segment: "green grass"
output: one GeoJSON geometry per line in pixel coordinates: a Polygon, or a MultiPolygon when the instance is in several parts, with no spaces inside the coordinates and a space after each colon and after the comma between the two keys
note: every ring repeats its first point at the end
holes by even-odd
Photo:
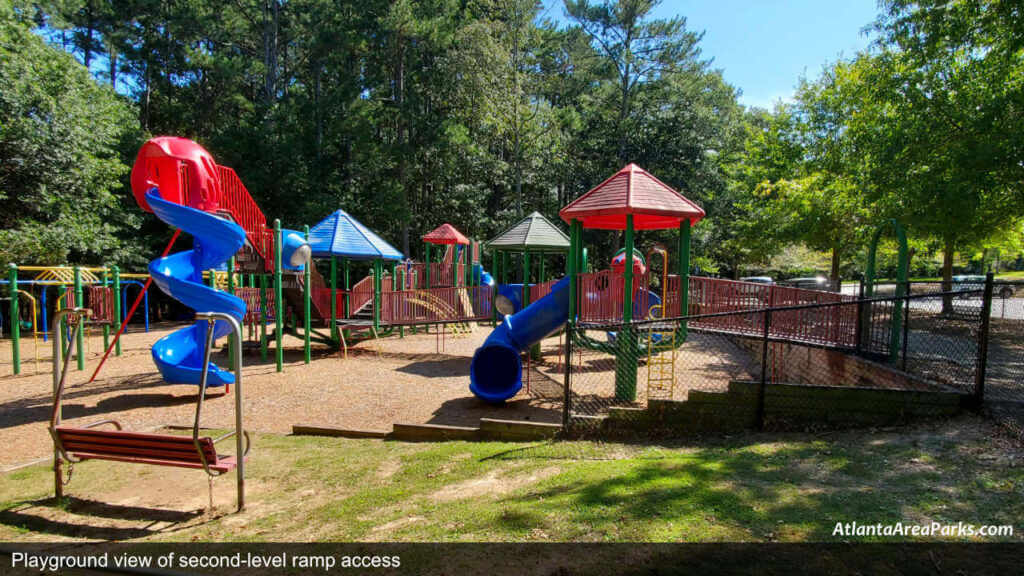
{"type": "MultiPolygon", "coordinates": [[[[521,443],[459,442],[428,444],[258,435],[248,470],[250,493],[248,510],[242,514],[197,515],[206,501],[206,483],[201,473],[90,462],[79,466],[62,506],[48,499],[52,473],[43,465],[8,474],[0,485],[0,540],[67,538],[114,538],[124,540],[241,540],[558,541],[828,541],[836,522],[878,523],[913,522],[1012,524],[1024,516],[1024,470],[1013,466],[1013,450],[992,442],[993,428],[974,418],[893,432],[849,431],[822,436],[758,434],[666,444],[623,445],[588,442],[521,443]],[[182,511],[167,518],[168,528],[153,530],[148,515],[169,516],[146,505],[178,490],[194,500],[166,507],[182,511]],[[117,503],[130,493],[129,503],[117,503]]],[[[233,475],[217,481],[217,493],[233,496],[233,475]]]]}

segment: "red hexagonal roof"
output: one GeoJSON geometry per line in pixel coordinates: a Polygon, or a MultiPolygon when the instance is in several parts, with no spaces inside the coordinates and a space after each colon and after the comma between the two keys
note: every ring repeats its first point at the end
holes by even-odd
{"type": "Polygon", "coordinates": [[[468,245],[469,241],[465,236],[450,224],[445,223],[434,230],[423,236],[423,240],[429,243],[436,244],[451,244],[468,245]]]}
{"type": "Polygon", "coordinates": [[[633,214],[634,229],[643,230],[677,228],[682,221],[687,220],[694,225],[705,216],[704,210],[635,164],[630,164],[561,210],[558,215],[567,223],[574,219],[582,221],[584,228],[622,230],[626,229],[626,215],[633,214]]]}

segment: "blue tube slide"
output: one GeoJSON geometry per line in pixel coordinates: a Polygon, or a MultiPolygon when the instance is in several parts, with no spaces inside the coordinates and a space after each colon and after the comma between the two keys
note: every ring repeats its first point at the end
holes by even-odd
{"type": "MultiPolygon", "coordinates": [[[[223,263],[240,250],[245,243],[245,232],[239,225],[211,214],[162,199],[155,187],[147,195],[147,200],[154,213],[159,219],[192,235],[195,249],[178,253],[152,261],[148,267],[151,277],[164,293],[199,312],[221,312],[229,314],[241,323],[247,307],[243,300],[226,292],[217,291],[203,283],[202,273],[223,263]]],[[[207,322],[203,320],[166,336],[155,343],[152,349],[153,359],[165,382],[178,384],[199,384],[202,373],[207,322]]],[[[208,367],[208,386],[217,387],[234,382],[234,375],[210,363],[208,367]]],[[[231,332],[230,325],[224,321],[217,321],[214,326],[214,338],[222,338],[231,332]]]]}
{"type": "Polygon", "coordinates": [[[483,400],[494,403],[500,403],[514,396],[522,388],[522,368],[520,354],[534,344],[560,329],[567,322],[570,291],[569,284],[570,279],[566,277],[554,284],[550,293],[514,315],[506,316],[503,323],[497,327],[475,353],[470,368],[470,391],[483,400]]]}

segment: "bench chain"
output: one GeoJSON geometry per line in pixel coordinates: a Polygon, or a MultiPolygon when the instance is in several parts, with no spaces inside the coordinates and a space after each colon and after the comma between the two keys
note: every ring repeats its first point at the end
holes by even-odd
{"type": "Polygon", "coordinates": [[[214,509],[214,494],[213,489],[214,479],[212,476],[208,476],[208,484],[209,506],[209,510],[211,514],[214,509]]]}
{"type": "Polygon", "coordinates": [[[62,481],[62,485],[65,486],[69,485],[72,479],[73,472],[74,468],[74,463],[69,461],[68,460],[66,475],[66,479],[62,481]]]}

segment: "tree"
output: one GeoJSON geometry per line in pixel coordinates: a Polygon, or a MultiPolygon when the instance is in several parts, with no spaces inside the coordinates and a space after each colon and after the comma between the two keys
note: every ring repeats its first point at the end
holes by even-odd
{"type": "Polygon", "coordinates": [[[1024,37],[1024,15],[1016,3],[993,0],[958,0],[953,2],[888,0],[875,27],[880,36],[876,53],[861,56],[854,64],[867,104],[851,128],[871,149],[873,178],[878,184],[879,195],[891,213],[905,220],[914,232],[942,239],[944,255],[942,274],[947,288],[950,284],[955,253],[1014,225],[1024,216],[1024,136],[1019,129],[1024,119],[1024,61],[1019,56],[1024,37]]]}
{"type": "Polygon", "coordinates": [[[30,27],[23,14],[0,5],[0,126],[0,260],[36,264],[61,264],[72,260],[85,263],[138,262],[133,260],[133,231],[139,220],[123,208],[122,184],[129,169],[122,160],[124,151],[139,146],[139,134],[133,130],[133,108],[108,87],[95,84],[88,70],[63,51],[47,45],[30,27]]]}
{"type": "Polygon", "coordinates": [[[593,4],[588,0],[566,0],[566,11],[570,19],[579,24],[592,39],[605,62],[612,69],[616,89],[616,105],[615,130],[617,138],[617,164],[619,168],[629,163],[629,136],[637,133],[633,125],[636,95],[647,84],[681,71],[702,71],[706,65],[697,59],[699,55],[697,45],[702,36],[686,30],[684,17],[665,20],[647,20],[651,10],[660,3],[656,0],[619,0],[593,4]]]}

